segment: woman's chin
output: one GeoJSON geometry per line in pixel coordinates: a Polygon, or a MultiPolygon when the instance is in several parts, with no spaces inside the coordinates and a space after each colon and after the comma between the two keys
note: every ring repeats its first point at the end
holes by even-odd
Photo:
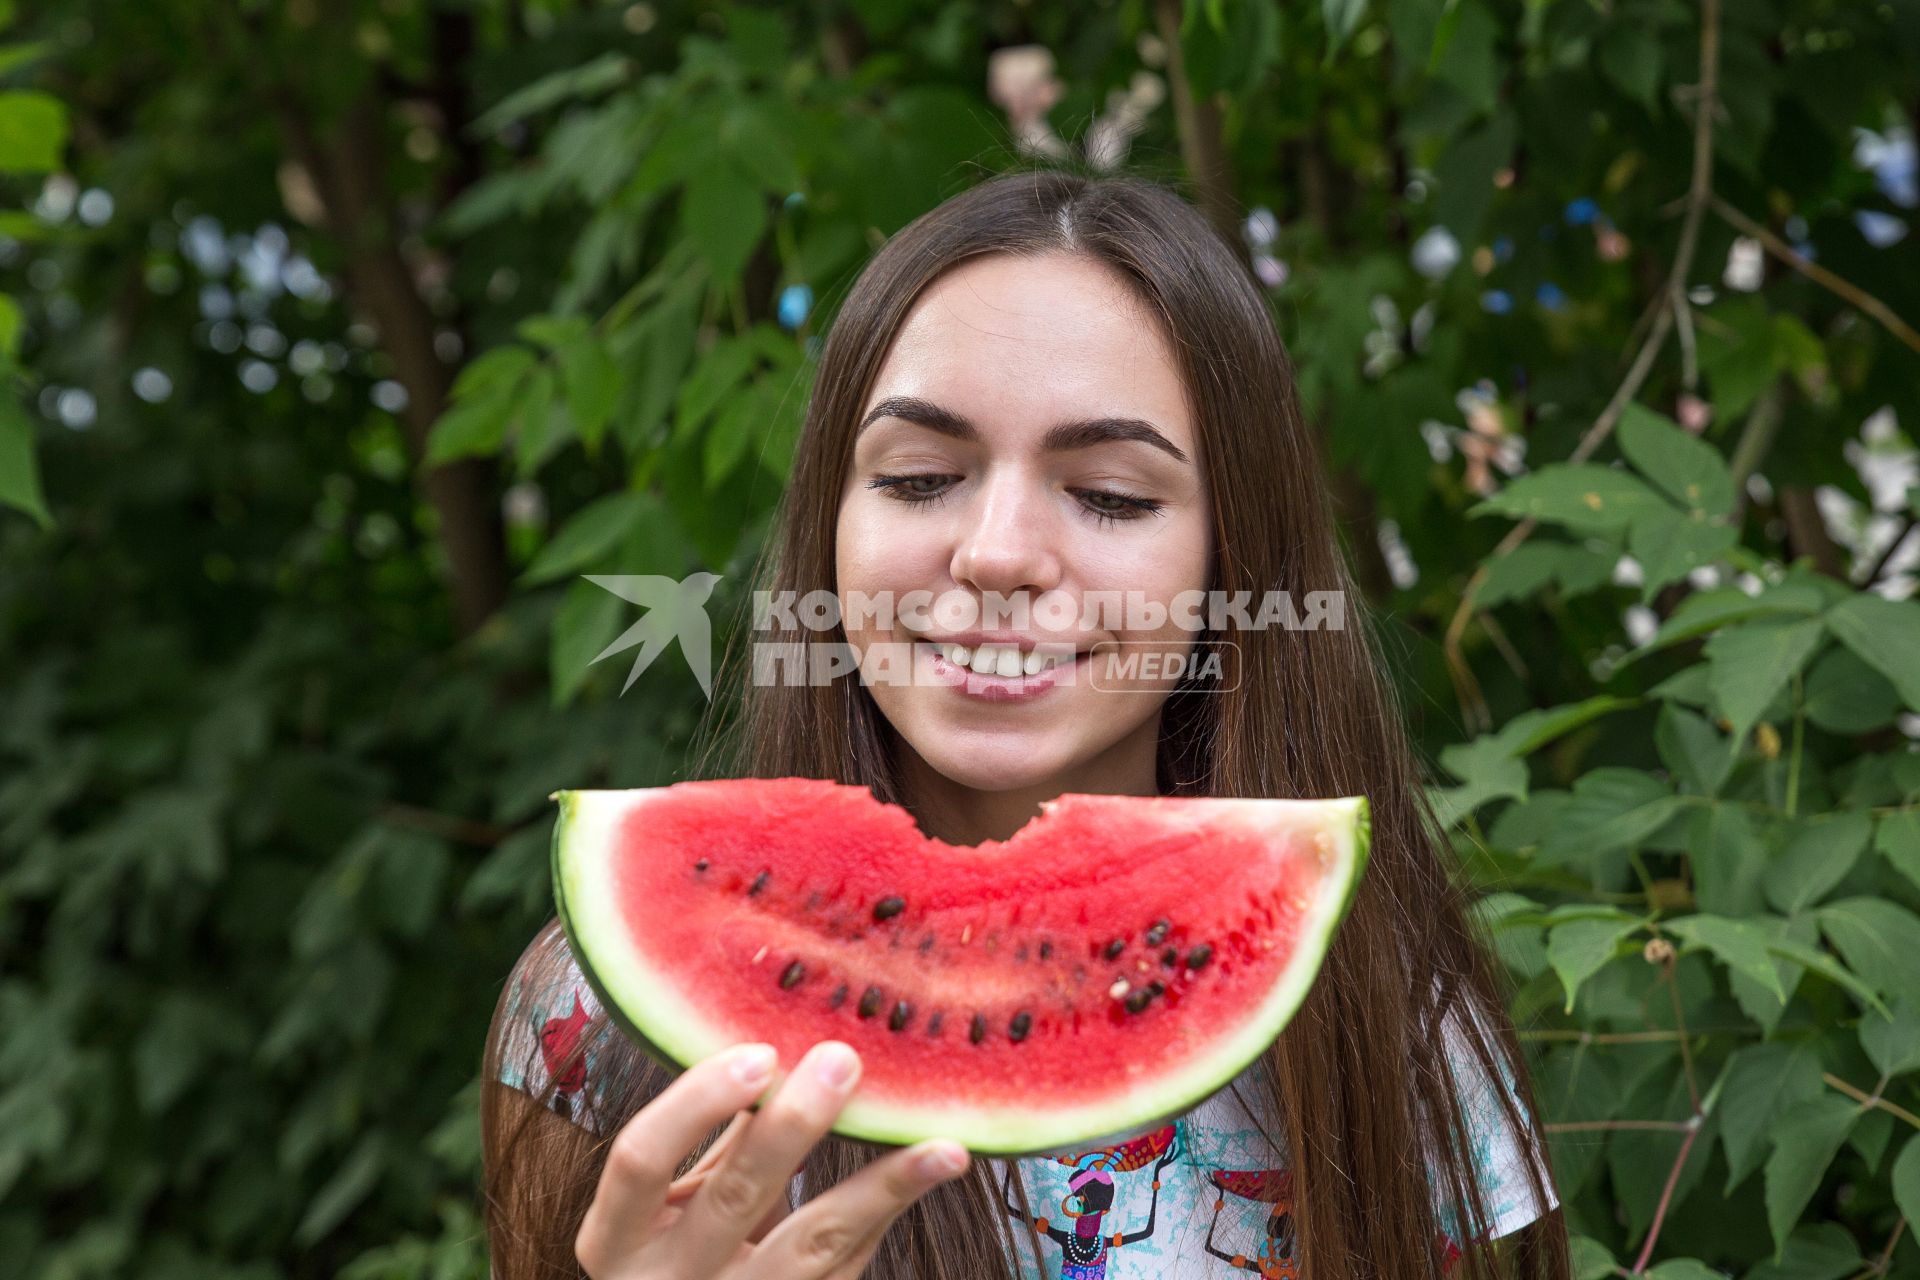
{"type": "Polygon", "coordinates": [[[1069,762],[1064,758],[1056,760],[1053,753],[1033,742],[1020,740],[1021,735],[1008,735],[1008,740],[991,748],[954,752],[949,744],[914,744],[930,768],[956,785],[983,792],[1007,792],[1041,786],[1063,775],[1069,762]]]}

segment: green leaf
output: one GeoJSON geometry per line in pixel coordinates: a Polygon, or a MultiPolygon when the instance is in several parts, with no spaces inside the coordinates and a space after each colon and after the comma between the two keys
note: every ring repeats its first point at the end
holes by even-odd
{"type": "Polygon", "coordinates": [[[743,334],[720,339],[696,364],[680,389],[674,431],[675,441],[690,438],[707,419],[736,389],[754,367],[760,354],[756,345],[743,334]]]}
{"type": "Polygon", "coordinates": [[[1703,313],[1708,322],[1699,326],[1698,354],[1700,369],[1708,379],[1709,395],[1721,420],[1741,418],[1759,395],[1779,374],[1775,355],[1775,330],[1765,306],[1756,297],[1731,298],[1703,313]]]}
{"type": "Polygon", "coordinates": [[[1497,514],[1519,519],[1528,517],[1561,524],[1578,533],[1603,534],[1626,530],[1639,516],[1665,508],[1663,499],[1635,476],[1623,469],[1590,463],[1553,464],[1521,477],[1468,511],[1469,515],[1497,514]]]}
{"type": "Polygon", "coordinates": [[[1893,601],[1868,593],[1854,595],[1829,611],[1826,617],[1835,637],[1894,684],[1909,709],[1920,710],[1920,600],[1893,601]]]}
{"type": "Polygon", "coordinates": [[[626,80],[633,65],[625,54],[610,50],[580,65],[550,73],[521,86],[467,125],[468,135],[478,138],[496,133],[511,123],[565,102],[583,100],[608,92],[626,80]]]}
{"type": "Polygon", "coordinates": [[[1614,711],[1638,705],[1640,699],[1610,695],[1598,695],[1578,702],[1554,707],[1529,710],[1514,717],[1493,736],[1515,757],[1529,754],[1559,737],[1614,711]]]}
{"type": "Polygon", "coordinates": [[[1892,1170],[1891,1181],[1894,1200],[1900,1211],[1909,1223],[1920,1222],[1920,1133],[1916,1133],[1906,1139],[1892,1170]]]}
{"type": "Polygon", "coordinates": [[[1761,882],[1768,901],[1783,913],[1792,914],[1819,901],[1846,877],[1865,850],[1873,829],[1872,814],[1861,809],[1815,816],[1797,821],[1783,850],[1767,866],[1761,882]]]}
{"type": "Polygon", "coordinates": [[[23,318],[18,303],[8,295],[0,294],[0,353],[9,361],[17,359],[19,352],[19,343],[23,318]]]}
{"type": "Polygon", "coordinates": [[[1616,430],[1624,456],[1642,475],[1674,499],[1686,511],[1700,517],[1720,517],[1731,513],[1735,497],[1734,480],[1718,450],[1682,429],[1671,420],[1636,402],[1627,404],[1616,430]]]}
{"type": "Polygon", "coordinates": [[[1762,909],[1760,878],[1764,869],[1765,852],[1745,806],[1737,804],[1713,804],[1698,811],[1689,822],[1688,851],[1692,859],[1697,901],[1704,911],[1736,918],[1750,915],[1762,909]]]}
{"type": "Polygon", "coordinates": [[[1869,1059],[1885,1075],[1896,1076],[1920,1069],[1920,996],[1908,994],[1895,999],[1890,1006],[1890,1016],[1869,1013],[1862,1016],[1858,1029],[1859,1039],[1869,1059]]]}
{"type": "Polygon", "coordinates": [[[598,499],[576,514],[540,552],[522,578],[523,584],[532,585],[550,581],[593,566],[597,559],[618,544],[638,520],[645,518],[665,519],[654,496],[643,492],[626,491],[598,499]]]}
{"type": "Polygon", "coordinates": [[[539,361],[537,355],[527,347],[515,343],[492,348],[465,366],[456,378],[451,391],[452,398],[457,401],[466,401],[483,390],[505,390],[531,371],[539,361]]]}
{"type": "Polygon", "coordinates": [[[1661,922],[1661,927],[1683,938],[1695,946],[1706,948],[1725,964],[1763,986],[1784,1003],[1788,996],[1781,986],[1767,947],[1769,940],[1766,935],[1745,922],[1712,915],[1697,914],[1661,922]]]}
{"type": "Polygon", "coordinates": [[[1765,1165],[1765,1199],[1767,1214],[1777,1250],[1781,1250],[1861,1111],[1858,1105],[1833,1093],[1824,1093],[1796,1104],[1781,1113],[1773,1128],[1774,1148],[1765,1165]]]}
{"type": "Polygon", "coordinates": [[[690,239],[711,269],[712,278],[722,286],[732,286],[767,226],[766,202],[758,183],[742,174],[722,155],[710,155],[688,178],[681,205],[681,232],[690,239]]]}
{"type": "Polygon", "coordinates": [[[1617,1265],[1612,1255],[1602,1243],[1587,1236],[1575,1234],[1569,1240],[1570,1271],[1572,1280],[1609,1280],[1616,1274],[1617,1265]]]}
{"type": "Polygon", "coordinates": [[[1804,1225],[1794,1231],[1778,1260],[1764,1259],[1745,1274],[1742,1280],[1843,1280],[1860,1272],[1862,1259],[1859,1249],[1845,1229],[1831,1222],[1804,1225]]]}
{"type": "Polygon", "coordinates": [[[0,386],[0,505],[14,507],[26,513],[45,529],[52,526],[52,520],[44,498],[35,449],[32,421],[8,389],[0,386]]]}
{"type": "Polygon", "coordinates": [[[1732,724],[1732,749],[1737,752],[1767,706],[1805,665],[1822,640],[1825,624],[1819,619],[1798,620],[1767,620],[1750,622],[1717,632],[1705,645],[1716,702],[1732,724]]]}
{"type": "Polygon", "coordinates": [[[1322,16],[1328,31],[1328,57],[1341,48],[1366,14],[1367,0],[1321,0],[1322,16]]]}
{"type": "Polygon", "coordinates": [[[1567,543],[1535,539],[1484,562],[1486,573],[1473,592],[1474,607],[1487,609],[1512,600],[1532,598],[1548,585],[1557,583],[1569,597],[1590,591],[1607,582],[1618,557],[1567,543]]]}
{"type": "Polygon", "coordinates": [[[1632,848],[1666,823],[1683,803],[1662,781],[1643,771],[1608,766],[1593,769],[1579,779],[1557,826],[1541,845],[1540,858],[1553,862],[1572,862],[1608,852],[1632,848]]]}
{"type": "Polygon", "coordinates": [[[560,349],[558,355],[562,384],[571,416],[581,439],[591,451],[597,448],[612,417],[620,391],[619,371],[603,343],[590,336],[575,341],[560,349]]]}
{"type": "Polygon", "coordinates": [[[388,1160],[385,1134],[376,1130],[366,1135],[313,1198],[294,1233],[294,1243],[303,1248],[313,1245],[340,1224],[371,1192],[386,1168],[388,1160]]]}
{"type": "Polygon", "coordinates": [[[550,647],[550,671],[553,705],[560,707],[570,703],[584,681],[589,667],[595,658],[619,633],[626,603],[613,593],[586,581],[576,581],[569,586],[555,620],[550,647]]]}
{"type": "Polygon", "coordinates": [[[776,403],[777,388],[772,378],[762,376],[744,389],[719,412],[708,429],[703,448],[703,479],[708,491],[717,489],[742,461],[757,438],[763,438],[770,428],[776,403]]]}
{"type": "Polygon", "coordinates": [[[1703,662],[1683,668],[1648,691],[1648,696],[1661,700],[1710,711],[1713,705],[1708,668],[1703,662]]]}
{"type": "Polygon", "coordinates": [[[1824,603],[1815,590],[1795,585],[1781,585],[1752,597],[1738,587],[1718,588],[1693,594],[1683,600],[1646,645],[1628,655],[1629,661],[1682,641],[1692,639],[1731,624],[1758,617],[1810,616],[1821,611],[1824,603]]]}
{"type": "Polygon", "coordinates": [[[1628,549],[1642,568],[1641,603],[1650,603],[1664,586],[1722,558],[1737,543],[1738,531],[1726,523],[1708,523],[1700,518],[1691,518],[1670,510],[1651,510],[1635,520],[1629,531],[1628,549]]]}
{"type": "Polygon", "coordinates": [[[1774,1119],[1793,1105],[1823,1094],[1819,1053],[1809,1041],[1773,1042],[1747,1045],[1734,1051],[1728,1059],[1720,1103],[1721,1133],[1729,1174],[1723,1194],[1728,1195],[1756,1169],[1770,1146],[1774,1119]]]}
{"type": "Polygon", "coordinates": [[[1805,966],[1781,956],[1775,944],[1786,942],[1811,950],[1819,940],[1818,928],[1810,915],[1785,918],[1769,914],[1757,914],[1744,917],[1744,923],[1762,935],[1777,982],[1761,983],[1737,971],[1729,974],[1729,986],[1740,1007],[1770,1036],[1778,1026],[1789,1001],[1798,988],[1805,972],[1805,966]]]}
{"type": "Polygon", "coordinates": [[[1538,918],[1538,904],[1521,895],[1505,892],[1493,892],[1479,900],[1472,909],[1482,927],[1486,930],[1503,962],[1524,979],[1530,980],[1549,968],[1544,944],[1544,932],[1540,925],[1529,920],[1512,918],[1524,913],[1538,918]]]}
{"type": "Polygon", "coordinates": [[[1869,1174],[1876,1173],[1892,1136],[1893,1116],[1887,1111],[1876,1108],[1868,1108],[1848,1135],[1848,1145],[1858,1152],[1869,1174]]]}
{"type": "Polygon", "coordinates": [[[1611,23],[1599,44],[1598,55],[1600,68],[1628,96],[1641,103],[1649,113],[1659,112],[1658,93],[1662,67],[1662,47],[1658,31],[1640,22],[1627,20],[1611,23]]]}
{"type": "Polygon", "coordinates": [[[1501,23],[1480,0],[1456,0],[1454,11],[1446,19],[1450,29],[1446,45],[1434,60],[1434,77],[1455,89],[1476,113],[1492,113],[1499,104],[1500,83],[1508,63],[1500,51],[1501,23]]]}
{"type": "Polygon", "coordinates": [[[1566,993],[1564,1012],[1571,1014],[1578,987],[1615,957],[1617,944],[1640,929],[1644,923],[1637,918],[1620,914],[1604,919],[1569,919],[1552,927],[1547,934],[1547,954],[1549,963],[1561,980],[1566,993]]]}
{"type": "Polygon", "coordinates": [[[1883,996],[1920,991],[1920,916],[1893,901],[1861,896],[1840,900],[1818,908],[1816,915],[1824,934],[1853,972],[1883,996]]]}
{"type": "Polygon", "coordinates": [[[556,351],[589,338],[592,324],[585,316],[576,314],[534,314],[522,319],[516,327],[517,335],[550,351],[556,351]]]}
{"type": "Polygon", "coordinates": [[[1877,826],[1874,839],[1874,848],[1896,869],[1916,885],[1920,885],[1920,810],[1905,808],[1883,815],[1877,826]]]}
{"type": "Polygon", "coordinates": [[[1733,760],[1724,739],[1708,721],[1674,702],[1665,702],[1656,721],[1655,744],[1661,758],[1684,789],[1690,793],[1707,796],[1716,795],[1731,769],[1733,760]]]}
{"type": "Polygon", "coordinates": [[[1665,1260],[1644,1273],[1651,1280],[1726,1280],[1724,1273],[1695,1259],[1687,1258],[1665,1260]]]}
{"type": "Polygon", "coordinates": [[[24,174],[49,172],[63,168],[69,129],[67,107],[51,94],[35,91],[0,91],[0,172],[24,174]]]}
{"type": "Polygon", "coordinates": [[[1887,1007],[1873,988],[1840,965],[1827,953],[1811,946],[1783,938],[1777,938],[1768,945],[1774,954],[1790,959],[1806,968],[1827,978],[1848,991],[1865,1004],[1885,1016],[1891,1016],[1887,1007]]]}
{"type": "Polygon", "coordinates": [[[528,380],[514,412],[516,474],[523,479],[536,473],[542,463],[561,448],[572,434],[572,421],[565,404],[558,396],[556,375],[551,367],[541,366],[528,380]]]}
{"type": "Polygon", "coordinates": [[[1469,744],[1452,744],[1440,752],[1438,763],[1466,785],[1439,793],[1446,798],[1437,803],[1441,824],[1449,827],[1463,815],[1496,798],[1526,799],[1528,776],[1526,765],[1494,735],[1484,735],[1469,744]]]}
{"type": "Polygon", "coordinates": [[[516,406],[516,397],[490,390],[456,403],[436,420],[431,429],[426,459],[427,465],[434,466],[463,457],[495,454],[504,442],[509,423],[516,406]]]}
{"type": "Polygon", "coordinates": [[[1845,645],[1832,647],[1815,661],[1807,673],[1804,688],[1804,711],[1810,722],[1832,733],[1862,734],[1892,724],[1901,709],[1901,697],[1892,683],[1845,645]]]}

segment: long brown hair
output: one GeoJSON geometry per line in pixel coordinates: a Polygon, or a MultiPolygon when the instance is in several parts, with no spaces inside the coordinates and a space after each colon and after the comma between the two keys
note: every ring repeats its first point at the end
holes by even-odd
{"type": "MultiPolygon", "coordinates": [[[[1225,592],[1337,591],[1347,603],[1344,628],[1248,630],[1221,647],[1225,691],[1175,690],[1163,711],[1158,774],[1162,793],[1230,797],[1371,797],[1375,841],[1365,878],[1308,997],[1265,1059],[1298,1190],[1295,1219],[1302,1275],[1320,1279],[1438,1275],[1436,1191],[1457,1206],[1465,1238],[1481,1236],[1488,1214],[1441,1016],[1464,1001],[1470,1053],[1487,1080],[1512,1079],[1518,1102],[1496,1088],[1505,1121],[1544,1151],[1542,1122],[1507,1007],[1507,980],[1469,912],[1469,893],[1423,794],[1419,767],[1365,607],[1342,561],[1315,443],[1302,421],[1291,366],[1264,298],[1233,247],[1176,191],[1144,178],[1087,176],[1043,167],[1002,174],[949,199],[891,237],[849,290],[825,342],[790,481],[754,585],[770,592],[833,589],[836,513],[859,415],[894,336],[918,297],[941,272],[979,254],[1081,254],[1121,274],[1165,328],[1191,396],[1216,536],[1212,588],[1225,592]],[[1432,1152],[1440,1185],[1430,1185],[1420,1151],[1432,1152]]],[[[818,685],[751,682],[737,633],[722,661],[720,686],[740,701],[727,731],[711,722],[696,776],[815,777],[868,786],[879,799],[900,804],[895,735],[857,675],[818,685]]],[[[612,1133],[671,1077],[614,1033],[610,1046],[625,1062],[598,1141],[524,1124],[507,1133],[499,1087],[490,1083],[484,1130],[489,1226],[499,1280],[578,1272],[570,1248],[612,1133]]],[[[885,1280],[1004,1280],[1011,1248],[1042,1255],[1028,1215],[1011,1222],[985,1160],[917,1202],[890,1230],[867,1275],[885,1280]]],[[[1569,1272],[1565,1223],[1557,1209],[1489,1248],[1467,1248],[1454,1276],[1565,1280],[1569,1272]]],[[[807,1195],[823,1191],[875,1159],[879,1149],[829,1136],[805,1163],[807,1195]]],[[[1521,1163],[1536,1203],[1546,1204],[1542,1154],[1521,1163]]],[[[497,1013],[484,1078],[495,1080],[504,1028],[497,1013]]],[[[754,640],[801,643],[815,635],[754,633],[754,640]]]]}

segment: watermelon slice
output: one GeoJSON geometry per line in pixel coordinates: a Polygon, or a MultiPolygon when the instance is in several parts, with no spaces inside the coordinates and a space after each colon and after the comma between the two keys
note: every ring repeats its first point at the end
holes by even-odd
{"type": "Polygon", "coordinates": [[[1371,825],[1365,797],[1297,800],[1062,794],[1010,839],[957,847],[923,835],[906,809],[879,803],[867,788],[792,777],[685,782],[657,789],[560,791],[552,869],[559,913],[581,969],[626,1034],[671,1065],[684,1067],[744,1040],[773,1043],[786,1069],[819,1039],[844,1039],[863,1056],[863,1076],[834,1129],[845,1136],[898,1145],[947,1135],[984,1154],[1054,1154],[1139,1136],[1195,1106],[1249,1066],[1288,1023],[1313,981],[1366,863],[1371,825]]]}

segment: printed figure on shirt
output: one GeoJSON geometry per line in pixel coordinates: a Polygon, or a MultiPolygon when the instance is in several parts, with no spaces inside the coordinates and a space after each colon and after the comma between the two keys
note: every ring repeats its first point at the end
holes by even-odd
{"type": "Polygon", "coordinates": [[[1207,1253],[1226,1262],[1232,1269],[1256,1272],[1265,1280],[1296,1280],[1293,1180],[1290,1168],[1253,1170],[1210,1170],[1209,1179],[1223,1194],[1215,1198],[1213,1216],[1205,1243],[1207,1253]],[[1265,1236],[1252,1256],[1226,1253],[1215,1243],[1214,1234],[1228,1194],[1270,1207],[1265,1223],[1265,1236]]]}
{"type": "MultiPolygon", "coordinates": [[[[1076,1169],[1067,1182],[1068,1196],[1061,1202],[1060,1213],[1073,1224],[1071,1230],[1062,1229],[1043,1216],[1033,1220],[1035,1230],[1061,1247],[1063,1260],[1058,1280],[1106,1280],[1108,1252],[1151,1238],[1155,1232],[1162,1172],[1173,1162],[1178,1144],[1178,1126],[1170,1124],[1145,1136],[1110,1147],[1054,1158],[1057,1163],[1076,1169]],[[1146,1223],[1140,1230],[1105,1232],[1105,1218],[1115,1201],[1115,1175],[1125,1176],[1143,1168],[1153,1161],[1152,1197],[1146,1223]]],[[[1023,1215],[1012,1202],[1010,1169],[1004,1205],[1017,1220],[1023,1215]]]]}

